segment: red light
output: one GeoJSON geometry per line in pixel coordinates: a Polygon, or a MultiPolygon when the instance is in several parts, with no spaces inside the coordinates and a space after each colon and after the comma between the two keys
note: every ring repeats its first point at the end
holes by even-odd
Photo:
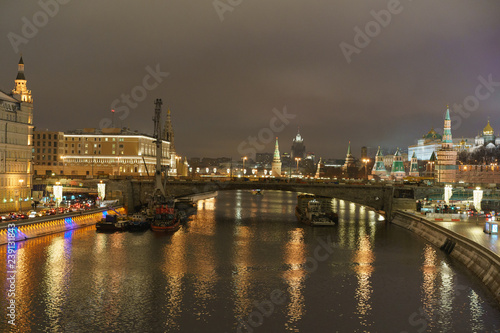
{"type": "Polygon", "coordinates": [[[110,111],[114,113],[116,111],[113,109],[110,111]]]}

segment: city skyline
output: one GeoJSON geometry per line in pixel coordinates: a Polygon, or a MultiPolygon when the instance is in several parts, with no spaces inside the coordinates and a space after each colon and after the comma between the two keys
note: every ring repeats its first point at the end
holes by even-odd
{"type": "Polygon", "coordinates": [[[218,12],[211,2],[202,5],[161,3],[148,6],[111,2],[105,4],[69,2],[48,8],[36,3],[6,5],[1,13],[4,51],[0,56],[3,66],[0,89],[8,93],[13,87],[17,62],[22,51],[26,66],[26,77],[35,102],[34,125],[39,129],[59,131],[110,124],[111,108],[115,109],[115,124],[148,133],[152,132],[153,100],[162,97],[165,111],[170,108],[178,153],[183,156],[202,157],[207,150],[211,156],[243,156],[238,150],[239,145],[250,137],[257,137],[262,129],[268,128],[277,111],[293,115],[258,152],[273,152],[274,136],[279,136],[283,151],[288,151],[299,125],[308,150],[325,157],[344,157],[348,140],[352,142],[353,152],[359,152],[361,146],[410,146],[431,128],[442,126],[443,113],[449,103],[454,135],[468,137],[483,128],[489,115],[495,132],[500,131],[500,124],[495,121],[500,98],[496,91],[500,73],[496,65],[500,50],[495,38],[500,24],[496,19],[500,5],[492,1],[476,4],[469,1],[421,2],[401,2],[398,7],[388,8],[390,1],[379,1],[366,4],[314,3],[304,7],[297,0],[284,4],[242,3],[230,11],[218,12]],[[454,104],[473,103],[481,84],[480,95],[478,107],[472,111],[455,112],[454,104]],[[366,46],[360,47],[365,29],[375,28],[366,46]],[[135,94],[143,100],[122,97],[135,94]],[[29,24],[35,27],[29,35],[29,24]]]}

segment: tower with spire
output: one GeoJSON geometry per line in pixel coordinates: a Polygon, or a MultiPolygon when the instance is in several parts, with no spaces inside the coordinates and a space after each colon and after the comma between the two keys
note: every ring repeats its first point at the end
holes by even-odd
{"type": "Polygon", "coordinates": [[[390,175],[392,179],[397,180],[402,180],[406,175],[403,159],[400,152],[399,148],[398,147],[394,156],[392,167],[390,175]]]}
{"type": "Polygon", "coordinates": [[[388,178],[388,174],[383,160],[383,156],[379,145],[375,159],[375,161],[371,174],[380,178],[381,179],[386,179],[388,178]]]}
{"type": "Polygon", "coordinates": [[[436,174],[437,182],[444,183],[455,182],[457,166],[457,152],[453,148],[452,136],[451,131],[451,121],[449,112],[449,108],[448,106],[445,115],[443,136],[441,148],[437,151],[437,159],[436,174]]]}
{"type": "Polygon", "coordinates": [[[409,176],[414,177],[419,177],[420,175],[419,170],[417,157],[415,152],[413,152],[413,154],[411,158],[411,162],[410,167],[409,176]]]}
{"type": "Polygon", "coordinates": [[[276,137],[276,140],[274,154],[273,158],[271,171],[271,175],[275,177],[281,177],[281,169],[282,165],[279,148],[278,137],[276,137]]]}
{"type": "Polygon", "coordinates": [[[304,141],[300,133],[300,129],[299,127],[296,136],[293,140],[292,146],[291,149],[291,158],[292,162],[296,157],[303,159],[301,160],[305,159],[306,155],[306,149],[303,141],[304,141]]]}
{"type": "Polygon", "coordinates": [[[321,156],[317,165],[317,168],[316,173],[314,177],[316,179],[320,178],[324,176],[324,165],[322,161],[322,160],[321,156]]]}
{"type": "Polygon", "coordinates": [[[0,152],[0,177],[2,180],[2,185],[0,188],[0,198],[4,198],[0,203],[0,211],[14,211],[22,209],[27,209],[31,200],[31,195],[33,167],[32,160],[33,152],[33,101],[31,93],[27,88],[27,81],[24,72],[24,63],[21,55],[18,65],[18,71],[15,80],[15,86],[11,93],[8,94],[0,90],[0,119],[6,120],[2,126],[2,149],[0,152]]]}
{"type": "Polygon", "coordinates": [[[18,72],[17,76],[15,80],[15,87],[12,91],[12,96],[22,102],[33,103],[31,91],[27,89],[27,81],[25,77],[24,70],[24,62],[21,54],[21,56],[18,65],[18,72]]]}
{"type": "Polygon", "coordinates": [[[351,145],[350,147],[351,142],[349,140],[348,147],[345,162],[343,167],[344,171],[347,171],[348,168],[356,166],[355,165],[355,160],[352,154],[351,153],[351,145]]]}

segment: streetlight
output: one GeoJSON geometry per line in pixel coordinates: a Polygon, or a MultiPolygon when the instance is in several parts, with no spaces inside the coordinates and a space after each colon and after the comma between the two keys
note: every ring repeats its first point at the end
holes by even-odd
{"type": "Polygon", "coordinates": [[[22,202],[23,188],[23,184],[24,180],[23,179],[19,179],[20,191],[20,196],[19,194],[20,200],[20,212],[22,212],[22,202]]]}
{"type": "Polygon", "coordinates": [[[297,165],[297,175],[299,172],[299,163],[301,160],[301,158],[299,157],[295,157],[295,158],[297,165]]]}

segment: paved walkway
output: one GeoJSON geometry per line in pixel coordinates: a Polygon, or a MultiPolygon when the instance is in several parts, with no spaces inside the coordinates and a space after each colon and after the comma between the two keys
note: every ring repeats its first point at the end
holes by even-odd
{"type": "MultiPolygon", "coordinates": [[[[458,222],[452,221],[449,219],[445,219],[442,221],[433,221],[429,219],[430,222],[437,224],[465,237],[466,237],[475,242],[490,250],[500,256],[500,239],[499,235],[491,235],[483,232],[485,221],[485,217],[471,217],[466,220],[458,222]]],[[[425,217],[425,215],[421,215],[416,212],[412,212],[418,216],[425,217]]],[[[500,220],[496,222],[500,224],[500,220]]]]}

